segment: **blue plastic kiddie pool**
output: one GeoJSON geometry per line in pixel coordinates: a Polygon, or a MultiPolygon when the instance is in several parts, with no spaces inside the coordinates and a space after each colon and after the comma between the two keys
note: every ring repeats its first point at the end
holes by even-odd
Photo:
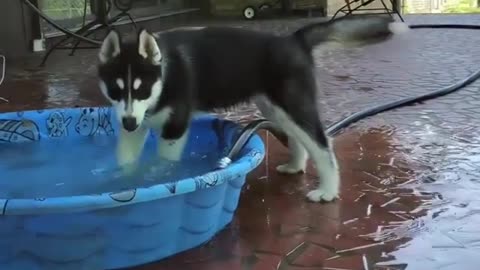
{"type": "Polygon", "coordinates": [[[260,164],[264,156],[264,144],[257,134],[252,137],[229,166],[224,169],[215,169],[215,162],[227,153],[241,128],[236,124],[210,116],[199,116],[192,121],[188,142],[181,163],[164,162],[160,169],[152,158],[156,150],[155,134],[151,133],[147,141],[138,174],[126,177],[114,169],[117,122],[113,111],[108,108],[89,108],[61,109],[7,113],[0,115],[0,270],[24,270],[115,269],[149,263],[197,246],[209,240],[220,230],[230,223],[238,203],[241,189],[247,174],[260,164]]]}

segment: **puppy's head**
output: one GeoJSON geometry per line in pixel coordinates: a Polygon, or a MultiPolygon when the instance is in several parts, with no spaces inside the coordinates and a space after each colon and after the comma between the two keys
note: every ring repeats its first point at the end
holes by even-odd
{"type": "Polygon", "coordinates": [[[128,41],[123,41],[119,33],[112,29],[103,42],[98,55],[100,63],[98,67],[99,83],[100,88],[105,97],[109,100],[116,110],[117,116],[124,129],[131,132],[136,130],[142,123],[148,111],[154,109],[159,99],[162,92],[162,54],[158,45],[153,35],[142,28],[134,40],[128,41]]]}

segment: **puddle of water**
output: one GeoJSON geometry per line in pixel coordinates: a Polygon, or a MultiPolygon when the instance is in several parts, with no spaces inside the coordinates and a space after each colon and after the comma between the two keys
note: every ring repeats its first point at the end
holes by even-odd
{"type": "Polygon", "coordinates": [[[396,148],[400,152],[406,153],[405,158],[425,169],[415,171],[415,180],[405,187],[413,188],[415,194],[430,196],[422,200],[422,205],[409,213],[418,213],[425,211],[424,216],[398,223],[385,226],[368,236],[378,241],[389,241],[401,239],[410,239],[391,254],[395,259],[377,265],[409,264],[407,269],[453,269],[472,270],[478,268],[480,247],[480,200],[478,196],[480,192],[480,145],[473,132],[468,136],[451,136],[452,130],[442,130],[441,125],[435,126],[420,123],[421,127],[413,132],[396,133],[401,140],[396,148]]]}

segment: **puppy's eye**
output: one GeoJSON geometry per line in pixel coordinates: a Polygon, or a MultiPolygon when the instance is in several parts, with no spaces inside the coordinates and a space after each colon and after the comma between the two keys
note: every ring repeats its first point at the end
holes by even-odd
{"type": "Polygon", "coordinates": [[[108,93],[109,97],[113,100],[120,101],[121,97],[121,90],[114,87],[115,88],[109,88],[108,93]]]}
{"type": "Polygon", "coordinates": [[[133,98],[140,100],[144,100],[150,98],[151,93],[148,87],[140,87],[138,90],[134,91],[133,98]]]}

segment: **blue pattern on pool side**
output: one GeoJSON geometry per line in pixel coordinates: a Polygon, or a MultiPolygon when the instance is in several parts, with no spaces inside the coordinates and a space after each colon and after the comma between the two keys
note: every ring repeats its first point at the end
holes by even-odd
{"type": "Polygon", "coordinates": [[[0,119],[0,142],[15,142],[32,141],[36,141],[40,139],[40,133],[39,128],[36,123],[30,120],[3,119],[0,119]]]}
{"type": "MultiPolygon", "coordinates": [[[[0,269],[46,269],[50,270],[87,269],[110,269],[127,267],[155,261],[202,244],[231,222],[239,200],[241,189],[248,173],[260,164],[264,157],[264,145],[259,136],[254,136],[231,165],[225,169],[210,172],[203,175],[168,183],[118,192],[67,197],[20,199],[0,199],[0,269]]],[[[19,112],[0,114],[0,143],[15,143],[30,142],[76,136],[115,136],[118,128],[113,111],[107,107],[90,108],[60,109],[19,112]]],[[[226,152],[240,129],[236,124],[209,116],[201,116],[193,121],[192,136],[204,132],[211,133],[212,147],[217,147],[219,152],[226,152]]]]}

